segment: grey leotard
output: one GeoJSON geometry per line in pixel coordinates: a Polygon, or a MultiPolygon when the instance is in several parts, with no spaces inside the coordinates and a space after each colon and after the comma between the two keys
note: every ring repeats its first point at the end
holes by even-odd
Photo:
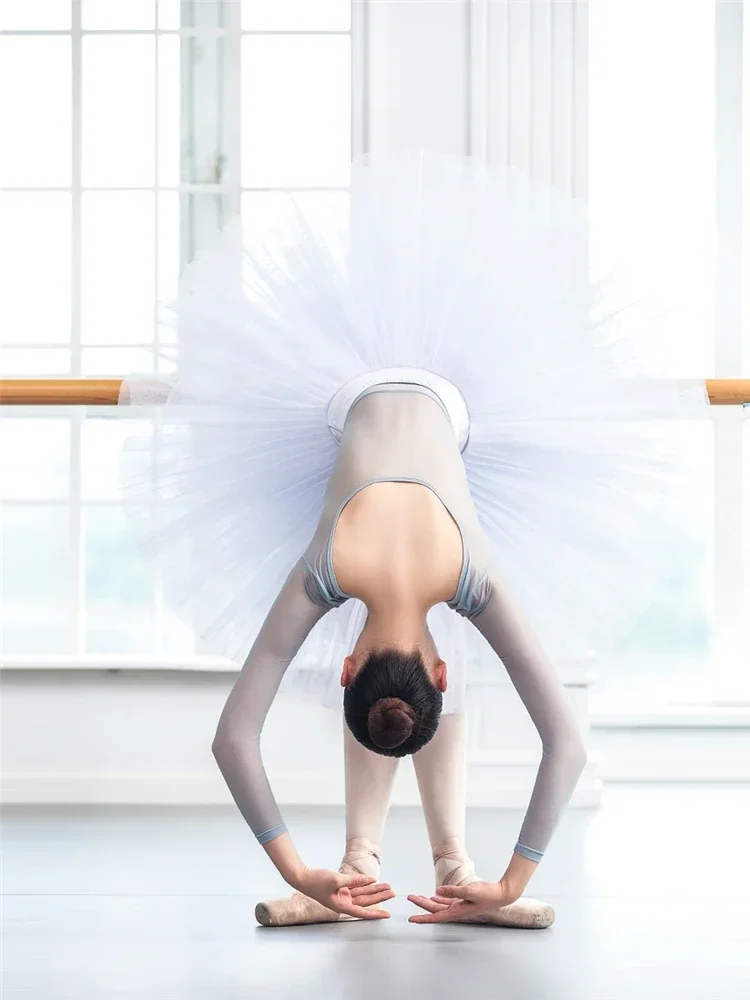
{"type": "Polygon", "coordinates": [[[330,555],[337,519],[349,499],[370,483],[386,481],[417,482],[432,489],[455,520],[463,541],[463,563],[457,591],[449,606],[472,621],[499,656],[541,736],[544,753],[515,851],[533,860],[540,860],[580,775],[585,756],[577,726],[562,685],[533,634],[503,586],[494,566],[469,493],[463,462],[451,423],[436,396],[428,390],[406,385],[400,393],[388,385],[364,392],[348,413],[334,469],[327,487],[322,515],[309,546],[291,572],[265,620],[222,713],[214,745],[216,758],[239,809],[262,844],[286,831],[263,766],[259,745],[261,730],[284,673],[317,621],[330,609],[348,599],[337,584],[330,555]]]}

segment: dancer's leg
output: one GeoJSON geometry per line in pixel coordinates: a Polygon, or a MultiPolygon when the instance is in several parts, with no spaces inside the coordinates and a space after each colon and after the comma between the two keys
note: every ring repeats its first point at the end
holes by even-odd
{"type": "Polygon", "coordinates": [[[342,864],[351,865],[354,871],[373,876],[377,878],[379,874],[380,846],[388,810],[392,788],[399,762],[398,758],[385,756],[369,751],[358,742],[344,722],[345,789],[346,807],[346,851],[342,864]]]}
{"type": "MultiPolygon", "coordinates": [[[[474,872],[474,866],[466,851],[465,834],[466,763],[465,758],[465,718],[461,713],[442,715],[436,736],[412,757],[433,853],[436,888],[442,885],[462,885],[481,880],[474,872]]],[[[549,905],[530,899],[523,899],[469,922],[515,927],[536,928],[549,926],[554,921],[554,912],[549,905]]]]}
{"type": "MultiPolygon", "coordinates": [[[[346,799],[346,845],[345,852],[339,871],[349,874],[359,873],[379,878],[380,844],[387,814],[392,786],[398,765],[398,758],[388,757],[371,752],[358,743],[344,722],[345,795],[346,799]]],[[[290,897],[261,903],[256,907],[256,919],[265,926],[284,926],[354,919],[337,913],[300,893],[296,893],[290,897]]]]}

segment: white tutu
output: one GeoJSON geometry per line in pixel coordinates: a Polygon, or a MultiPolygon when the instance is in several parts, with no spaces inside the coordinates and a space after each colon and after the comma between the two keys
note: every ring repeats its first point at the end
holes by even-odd
{"type": "MultiPolygon", "coordinates": [[[[150,435],[130,439],[124,455],[124,488],[143,549],[161,568],[167,602],[196,630],[205,648],[242,663],[280,586],[313,534],[338,445],[326,419],[330,402],[346,381],[376,370],[397,367],[425,368],[455,385],[469,406],[470,434],[463,455],[470,489],[500,572],[558,666],[608,650],[660,593],[684,527],[692,470],[673,419],[707,415],[704,384],[679,385],[647,369],[658,328],[640,308],[588,281],[586,210],[565,195],[517,176],[450,157],[395,157],[355,162],[350,197],[319,201],[315,212],[289,196],[287,213],[262,241],[233,223],[186,272],[175,314],[179,345],[174,388],[150,435]]],[[[283,688],[311,696],[325,705],[341,705],[340,669],[363,624],[364,607],[353,599],[322,619],[287,672],[283,688]]],[[[504,674],[494,654],[469,623],[443,605],[431,613],[430,624],[449,670],[448,711],[459,708],[466,683],[490,683],[504,674]]],[[[132,406],[154,403],[152,376],[126,380],[122,401],[132,406]]]]}

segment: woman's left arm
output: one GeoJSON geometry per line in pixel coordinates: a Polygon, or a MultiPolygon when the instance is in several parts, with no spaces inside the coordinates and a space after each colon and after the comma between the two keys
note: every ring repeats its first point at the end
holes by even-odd
{"type": "Polygon", "coordinates": [[[485,609],[472,620],[502,661],[541,738],[542,758],[529,804],[511,860],[501,882],[509,896],[520,897],[544,853],[574,790],[586,762],[586,752],[573,711],[562,684],[536,636],[501,583],[493,579],[491,597],[485,609]]]}

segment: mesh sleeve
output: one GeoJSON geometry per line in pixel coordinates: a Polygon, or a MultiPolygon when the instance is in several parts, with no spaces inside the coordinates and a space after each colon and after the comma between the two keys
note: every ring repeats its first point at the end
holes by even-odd
{"type": "Polygon", "coordinates": [[[562,684],[533,632],[501,584],[493,579],[491,598],[486,609],[472,621],[501,659],[541,738],[542,744],[542,758],[515,851],[534,861],[541,860],[559,820],[571,797],[586,761],[586,753],[572,709],[562,684]]]}
{"type": "Polygon", "coordinates": [[[315,605],[306,594],[303,575],[303,565],[300,561],[286,580],[263,625],[231,692],[221,715],[213,745],[214,755],[238,808],[260,842],[264,843],[284,833],[286,829],[269,783],[260,753],[260,736],[266,717],[286,670],[314,625],[325,613],[326,609],[315,605]]]}

